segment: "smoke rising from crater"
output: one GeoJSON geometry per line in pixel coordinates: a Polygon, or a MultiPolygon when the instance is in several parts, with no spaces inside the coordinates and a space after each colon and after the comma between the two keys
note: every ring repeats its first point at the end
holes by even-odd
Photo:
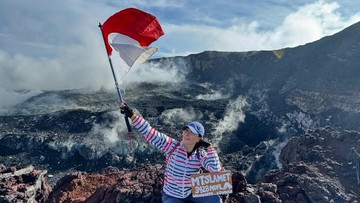
{"type": "Polygon", "coordinates": [[[239,125],[245,121],[245,113],[243,112],[243,108],[247,106],[248,104],[243,96],[239,96],[236,100],[233,100],[229,102],[226,108],[224,117],[219,122],[216,127],[214,133],[213,131],[214,136],[214,140],[213,141],[214,144],[218,145],[221,140],[223,136],[223,134],[231,133],[235,131],[239,126],[239,125]]]}
{"type": "Polygon", "coordinates": [[[202,116],[201,112],[194,112],[196,111],[192,108],[188,109],[179,108],[175,108],[173,109],[165,110],[161,115],[160,117],[165,123],[173,125],[177,123],[182,123],[186,124],[196,119],[198,119],[202,117],[202,116]]]}

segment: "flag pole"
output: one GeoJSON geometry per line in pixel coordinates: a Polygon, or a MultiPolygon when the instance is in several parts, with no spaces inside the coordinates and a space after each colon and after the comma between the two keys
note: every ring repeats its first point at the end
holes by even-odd
{"type": "MultiPolygon", "coordinates": [[[[116,77],[113,66],[110,56],[107,53],[108,59],[112,73],[115,84],[115,85],[118,95],[120,102],[121,103],[125,102],[124,101],[121,93],[119,84],[116,77]]],[[[128,119],[125,115],[125,120],[128,132],[132,132],[132,130],[128,119]]],[[[102,28],[102,26],[100,22],[99,25],[98,25],[101,31],[104,42],[106,52],[107,51],[106,42],[102,28]]]]}

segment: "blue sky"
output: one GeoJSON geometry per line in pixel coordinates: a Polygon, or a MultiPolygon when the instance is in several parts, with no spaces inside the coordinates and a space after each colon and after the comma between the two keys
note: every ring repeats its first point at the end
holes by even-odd
{"type": "Polygon", "coordinates": [[[355,23],[360,21],[360,1],[354,0],[291,0],[260,0],[256,1],[242,0],[128,0],[50,0],[0,0],[0,95],[9,95],[12,90],[51,90],[81,88],[91,88],[96,89],[113,86],[112,76],[108,70],[108,63],[105,50],[97,23],[102,23],[110,16],[120,10],[130,7],[135,7],[150,13],[157,17],[163,28],[165,35],[151,45],[160,49],[153,57],[183,56],[208,50],[227,51],[246,51],[279,49],[287,47],[293,47],[317,40],[325,36],[333,34],[355,23]]]}

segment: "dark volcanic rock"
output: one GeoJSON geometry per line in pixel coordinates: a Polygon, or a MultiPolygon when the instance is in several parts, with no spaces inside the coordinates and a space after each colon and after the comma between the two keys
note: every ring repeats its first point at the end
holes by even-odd
{"type": "MultiPolygon", "coordinates": [[[[349,131],[338,132],[326,127],[292,139],[281,151],[280,160],[283,165],[281,169],[271,171],[265,175],[261,182],[252,185],[248,184],[244,175],[240,172],[232,169],[237,167],[236,162],[243,162],[241,154],[227,155],[226,160],[234,160],[229,166],[233,172],[233,193],[223,197],[225,203],[250,202],[272,202],[276,203],[285,202],[358,202],[360,191],[356,174],[355,163],[351,162],[353,157],[348,157],[354,149],[359,151],[360,133],[349,131]]],[[[120,170],[113,167],[109,167],[101,173],[94,173],[78,172],[67,175],[60,179],[49,196],[48,202],[157,202],[161,203],[162,172],[162,165],[147,165],[129,170],[120,170]]],[[[246,154],[246,149],[242,154],[246,154]]]]}
{"type": "Polygon", "coordinates": [[[360,191],[356,174],[355,163],[352,162],[352,157],[349,156],[354,148],[359,151],[360,141],[360,134],[356,132],[340,132],[329,129],[319,129],[297,138],[293,138],[282,150],[279,160],[283,163],[284,167],[281,171],[273,172],[265,176],[264,182],[277,184],[279,196],[284,201],[288,201],[301,198],[307,202],[355,202],[360,201],[359,195],[360,191]]]}
{"type": "Polygon", "coordinates": [[[38,202],[44,203],[47,199],[51,191],[51,187],[47,181],[47,171],[36,170],[33,166],[27,166],[29,167],[19,169],[15,167],[6,168],[6,166],[0,165],[0,202],[8,203],[17,202],[38,202]]]}
{"type": "Polygon", "coordinates": [[[281,173],[271,173],[265,176],[265,181],[273,183],[277,185],[279,195],[281,200],[285,202],[289,201],[306,202],[353,202],[352,195],[348,195],[343,189],[343,186],[335,179],[319,172],[318,168],[308,165],[304,163],[300,162],[301,163],[291,164],[282,169],[281,173]]]}

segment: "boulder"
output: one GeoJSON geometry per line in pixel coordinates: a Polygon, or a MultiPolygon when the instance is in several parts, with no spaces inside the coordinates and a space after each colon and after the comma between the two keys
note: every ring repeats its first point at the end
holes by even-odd
{"type": "Polygon", "coordinates": [[[31,166],[19,169],[15,167],[6,167],[2,164],[0,167],[0,202],[37,202],[41,203],[46,201],[51,191],[51,187],[48,183],[47,178],[47,170],[38,170],[31,166]]]}

